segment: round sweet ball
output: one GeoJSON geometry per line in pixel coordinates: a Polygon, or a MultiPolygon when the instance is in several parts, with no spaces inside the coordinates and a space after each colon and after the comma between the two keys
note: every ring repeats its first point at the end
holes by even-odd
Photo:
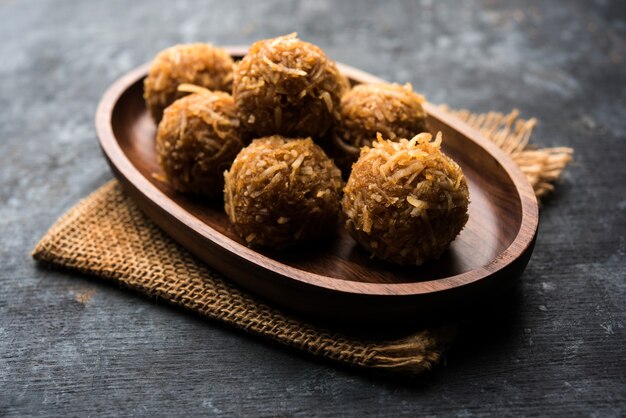
{"type": "Polygon", "coordinates": [[[354,87],[342,97],[340,108],[340,118],[334,130],[332,137],[334,149],[330,153],[341,169],[348,172],[354,162],[358,159],[361,147],[370,146],[375,139],[379,131],[385,138],[396,141],[402,138],[411,138],[420,133],[427,132],[427,116],[422,106],[425,98],[413,91],[410,84],[401,85],[394,83],[380,83],[378,84],[361,84],[354,87]]]}
{"type": "Polygon", "coordinates": [[[338,117],[338,109],[341,97],[348,88],[347,78],[340,74],[335,63],[327,57],[320,48],[297,38],[295,34],[259,41],[252,45],[249,52],[237,65],[234,73],[233,92],[244,126],[257,137],[277,134],[289,137],[319,137],[326,133],[338,117]]]}
{"type": "Polygon", "coordinates": [[[240,138],[240,124],[233,98],[228,93],[207,91],[186,96],[176,101],[165,110],[163,117],[158,126],[156,145],[158,161],[164,172],[167,181],[176,191],[206,196],[212,198],[221,198],[223,191],[223,171],[229,168],[238,153],[245,146],[240,138]]]}
{"type": "Polygon", "coordinates": [[[154,59],[150,67],[148,75],[144,82],[144,98],[148,109],[152,117],[157,123],[161,120],[164,109],[176,100],[187,94],[178,90],[179,85],[185,83],[192,84],[212,90],[231,92],[233,75],[233,60],[225,50],[205,43],[175,45],[160,52],[154,59]]]}
{"type": "Polygon", "coordinates": [[[276,248],[283,248],[299,243],[316,240],[336,230],[340,209],[340,196],[343,185],[340,171],[321,149],[310,138],[302,139],[290,139],[280,136],[271,136],[255,140],[238,154],[229,171],[225,173],[225,186],[224,191],[225,209],[235,230],[248,245],[276,248]]]}
{"type": "Polygon", "coordinates": [[[346,228],[355,240],[377,258],[405,265],[420,265],[430,259],[436,259],[445,251],[467,222],[469,198],[468,186],[460,167],[440,150],[441,134],[433,141],[430,133],[422,133],[410,140],[402,139],[397,141],[383,140],[380,134],[372,147],[364,147],[354,167],[344,190],[343,209],[346,219],[346,228]]]}

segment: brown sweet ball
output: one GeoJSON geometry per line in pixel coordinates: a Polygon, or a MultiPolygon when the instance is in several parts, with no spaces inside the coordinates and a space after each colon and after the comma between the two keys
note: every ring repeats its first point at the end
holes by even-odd
{"type": "Polygon", "coordinates": [[[235,68],[233,86],[233,93],[243,123],[248,130],[258,136],[262,136],[278,134],[290,137],[319,137],[327,132],[338,116],[338,108],[341,97],[348,88],[347,78],[340,74],[335,63],[327,57],[319,47],[299,40],[295,33],[271,39],[258,41],[252,45],[248,53],[235,68]]]}
{"type": "Polygon", "coordinates": [[[340,119],[333,132],[331,148],[329,152],[341,169],[348,173],[353,163],[358,159],[361,147],[370,146],[375,139],[378,131],[386,138],[394,141],[403,138],[411,138],[420,133],[427,132],[426,113],[422,106],[424,98],[413,91],[410,84],[401,85],[394,83],[381,83],[377,84],[361,84],[354,87],[342,97],[340,108],[340,119]]]}
{"type": "Polygon", "coordinates": [[[354,239],[377,258],[407,265],[419,265],[430,259],[436,259],[445,251],[467,222],[469,197],[467,182],[458,164],[440,151],[441,133],[433,141],[430,133],[422,133],[410,140],[401,139],[397,142],[383,139],[380,135],[372,147],[364,147],[358,160],[353,166],[352,172],[344,190],[343,211],[346,217],[346,227],[354,239]]]}
{"type": "Polygon", "coordinates": [[[165,174],[165,178],[177,191],[207,196],[211,198],[221,197],[223,192],[223,173],[230,165],[243,146],[239,133],[240,124],[232,95],[222,92],[206,92],[188,95],[176,101],[165,110],[163,118],[158,126],[156,149],[159,163],[165,174]]]}
{"type": "Polygon", "coordinates": [[[144,82],[144,98],[149,111],[152,117],[157,123],[161,120],[164,109],[177,99],[187,94],[178,90],[179,84],[188,83],[203,87],[212,90],[231,92],[233,75],[233,61],[229,54],[224,50],[205,43],[175,45],[162,51],[155,57],[150,67],[148,75],[144,82]]]}
{"type": "Polygon", "coordinates": [[[225,186],[224,190],[225,210],[236,231],[248,245],[282,248],[298,243],[314,240],[335,231],[340,210],[340,196],[343,183],[340,172],[319,146],[315,145],[311,139],[290,139],[280,136],[271,136],[255,140],[238,154],[229,171],[225,173],[225,186]]]}

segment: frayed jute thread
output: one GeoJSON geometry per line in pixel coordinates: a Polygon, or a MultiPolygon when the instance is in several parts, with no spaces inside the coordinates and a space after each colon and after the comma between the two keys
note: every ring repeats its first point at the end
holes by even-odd
{"type": "MultiPolygon", "coordinates": [[[[146,217],[115,181],[111,181],[80,202],[56,222],[37,245],[32,257],[44,263],[112,281],[153,298],[158,298],[201,315],[309,353],[349,365],[402,374],[418,374],[431,368],[441,360],[443,352],[455,338],[456,326],[451,326],[418,330],[402,338],[390,340],[377,340],[352,337],[346,334],[317,326],[285,313],[237,287],[197,259],[175,242],[146,217]]],[[[557,178],[571,157],[571,148],[536,149],[531,152],[525,151],[535,120],[524,121],[514,112],[508,115],[496,114],[476,115],[461,111],[454,113],[478,129],[512,155],[525,172],[539,197],[552,189],[550,182],[557,178]]]]}
{"type": "Polygon", "coordinates": [[[553,183],[559,178],[564,168],[572,161],[573,149],[568,147],[561,147],[541,148],[529,147],[529,143],[533,130],[537,123],[536,118],[524,119],[519,116],[519,111],[515,109],[509,113],[491,112],[483,114],[472,113],[467,110],[451,110],[445,105],[440,107],[479,131],[511,156],[520,168],[532,186],[536,195],[539,199],[554,189],[553,183]]]}

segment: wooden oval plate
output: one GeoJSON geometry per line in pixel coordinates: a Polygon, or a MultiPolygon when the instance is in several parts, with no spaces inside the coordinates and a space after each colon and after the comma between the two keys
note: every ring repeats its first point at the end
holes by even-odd
{"type": "MultiPolygon", "coordinates": [[[[474,129],[429,103],[425,104],[431,130],[443,132],[443,150],[460,164],[468,181],[470,193],[469,222],[441,259],[419,267],[401,267],[371,259],[343,229],[322,245],[303,247],[287,251],[257,251],[246,247],[230,227],[221,202],[208,203],[179,194],[152,175],[160,172],[155,153],[155,126],[148,114],[143,99],[143,81],[149,67],[145,65],[120,78],[105,93],[97,109],[96,124],[100,144],[114,173],[125,189],[147,215],[180,244],[231,280],[271,301],[300,312],[328,319],[360,323],[416,320],[425,319],[454,311],[459,307],[477,306],[487,298],[496,296],[521,275],[531,255],[538,224],[538,206],[533,190],[520,170],[504,152],[474,129]]],[[[370,83],[383,81],[373,76],[341,64],[340,69],[355,83],[370,83]]],[[[235,59],[245,55],[244,48],[227,48],[235,59]]]]}

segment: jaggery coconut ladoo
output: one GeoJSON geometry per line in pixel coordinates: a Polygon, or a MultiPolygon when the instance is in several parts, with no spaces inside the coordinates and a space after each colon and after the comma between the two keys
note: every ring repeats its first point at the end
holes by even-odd
{"type": "Polygon", "coordinates": [[[430,259],[436,259],[445,251],[467,222],[469,197],[467,182],[458,164],[440,151],[441,133],[432,142],[430,133],[422,133],[410,140],[404,139],[397,141],[383,140],[381,134],[371,148],[364,147],[358,160],[353,166],[352,172],[344,190],[343,211],[346,217],[346,227],[354,239],[377,258],[405,265],[419,265],[430,259]]]}
{"type": "Polygon", "coordinates": [[[394,83],[380,83],[378,84],[363,84],[355,86],[342,97],[340,109],[340,119],[333,132],[330,154],[342,170],[349,172],[351,165],[358,159],[361,147],[370,146],[375,139],[379,131],[385,139],[396,140],[403,138],[411,138],[420,133],[427,131],[426,114],[422,106],[425,98],[414,92],[410,84],[401,85],[394,83]]]}
{"type": "Polygon", "coordinates": [[[295,34],[255,42],[247,54],[235,68],[233,87],[233,94],[242,118],[242,122],[249,131],[258,136],[264,136],[277,134],[292,137],[319,137],[327,132],[338,116],[338,108],[341,97],[348,88],[347,78],[340,74],[335,63],[327,57],[319,47],[298,39],[295,34]]]}
{"type": "Polygon", "coordinates": [[[225,209],[235,230],[245,241],[248,245],[282,248],[298,243],[314,240],[335,230],[340,210],[340,195],[343,184],[340,171],[321,149],[310,139],[290,139],[280,136],[271,136],[255,140],[238,154],[229,171],[225,173],[225,186],[224,191],[225,209]]]}
{"type": "Polygon", "coordinates": [[[229,54],[224,50],[205,43],[175,45],[160,52],[153,61],[150,67],[148,75],[144,82],[144,98],[151,116],[157,123],[161,120],[164,109],[176,100],[187,94],[178,90],[179,84],[188,83],[203,87],[212,90],[231,92],[233,75],[233,61],[229,54]]]}
{"type": "Polygon", "coordinates": [[[227,93],[206,91],[192,94],[176,101],[166,109],[157,131],[157,151],[158,161],[164,172],[167,181],[179,192],[190,193],[214,198],[221,197],[223,192],[223,173],[230,165],[244,145],[240,137],[240,124],[233,98],[227,93]]]}

